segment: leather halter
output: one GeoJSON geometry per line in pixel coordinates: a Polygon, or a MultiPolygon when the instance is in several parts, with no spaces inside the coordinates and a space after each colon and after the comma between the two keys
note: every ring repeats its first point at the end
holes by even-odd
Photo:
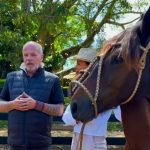
{"type": "Polygon", "coordinates": [[[104,58],[104,55],[101,55],[98,68],[99,68],[98,71],[96,86],[96,91],[94,97],[90,92],[85,86],[86,85],[82,85],[84,84],[80,82],[83,80],[83,79],[87,74],[89,70],[95,62],[97,59],[96,57],[93,62],[92,62],[84,73],[78,81],[76,80],[77,81],[72,81],[70,84],[70,88],[73,83],[77,84],[73,87],[72,91],[74,91],[77,85],[79,85],[87,95],[92,103],[93,107],[94,105],[95,117],[97,117],[98,113],[97,106],[96,102],[98,97],[100,86],[100,80],[101,74],[102,70],[101,72],[102,67],[102,63],[104,58]]]}
{"type": "MultiPolygon", "coordinates": [[[[106,55],[101,55],[100,58],[98,70],[96,89],[96,92],[94,98],[92,95],[89,91],[81,82],[83,79],[87,74],[89,70],[95,62],[97,59],[95,58],[94,60],[89,66],[86,71],[78,81],[72,81],[70,85],[74,83],[80,86],[88,96],[91,101],[93,106],[94,106],[95,113],[95,117],[97,117],[97,115],[98,115],[96,102],[98,97],[98,94],[100,86],[101,73],[102,67],[102,63],[105,56],[106,55]]],[[[135,95],[140,84],[141,79],[144,68],[145,68],[147,55],[150,48],[150,41],[145,48],[141,46],[140,48],[143,50],[143,53],[139,61],[139,68],[138,77],[133,91],[131,95],[122,103],[120,104],[122,105],[128,103],[134,96],[135,95]]],[[[76,86],[72,89],[74,90],[76,87],[76,86]]]]}

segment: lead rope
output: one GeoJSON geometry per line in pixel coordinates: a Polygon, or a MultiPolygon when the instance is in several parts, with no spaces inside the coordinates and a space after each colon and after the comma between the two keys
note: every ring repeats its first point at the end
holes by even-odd
{"type": "Polygon", "coordinates": [[[83,142],[82,144],[83,138],[83,134],[86,123],[83,123],[82,128],[81,126],[81,131],[80,132],[78,141],[76,149],[77,150],[82,150],[82,146],[83,142]],[[79,146],[79,149],[78,148],[79,146]]]}
{"type": "Polygon", "coordinates": [[[137,91],[140,84],[141,79],[142,75],[144,69],[146,64],[146,60],[147,54],[150,48],[150,41],[147,46],[145,47],[147,48],[145,48],[141,46],[141,47],[139,48],[143,50],[143,54],[140,59],[139,62],[139,69],[138,78],[134,89],[132,93],[127,100],[126,100],[122,103],[120,104],[123,105],[129,102],[130,100],[131,102],[131,100],[135,95],[137,91]]]}
{"type": "MultiPolygon", "coordinates": [[[[98,112],[96,102],[98,97],[100,86],[101,71],[102,69],[102,63],[105,55],[101,55],[98,67],[98,71],[96,88],[96,92],[94,98],[92,95],[89,91],[81,82],[84,77],[88,72],[88,71],[92,66],[96,60],[96,59],[94,60],[92,64],[90,64],[90,65],[87,69],[86,71],[81,78],[77,81],[72,81],[71,84],[74,83],[77,85],[79,85],[84,91],[88,96],[91,101],[93,106],[94,106],[95,116],[96,118],[98,114],[98,112]]],[[[86,122],[82,124],[81,130],[79,136],[78,142],[76,150],[78,150],[82,150],[82,146],[83,136],[84,129],[87,122],[86,122]],[[78,148],[79,146],[79,149],[78,148]]],[[[74,90],[76,88],[75,86],[74,90]]]]}

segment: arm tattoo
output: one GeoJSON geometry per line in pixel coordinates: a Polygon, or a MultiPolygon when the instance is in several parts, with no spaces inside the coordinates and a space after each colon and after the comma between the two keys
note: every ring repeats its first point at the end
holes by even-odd
{"type": "Polygon", "coordinates": [[[63,113],[64,109],[64,105],[62,104],[49,104],[45,103],[45,105],[42,111],[43,112],[49,115],[56,116],[61,116],[63,113]]]}

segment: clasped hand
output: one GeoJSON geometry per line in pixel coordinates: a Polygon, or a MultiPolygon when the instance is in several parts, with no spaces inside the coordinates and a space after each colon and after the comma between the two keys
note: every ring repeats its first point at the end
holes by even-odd
{"type": "Polygon", "coordinates": [[[37,100],[35,100],[27,94],[24,92],[11,102],[12,104],[12,108],[18,110],[22,111],[26,111],[32,109],[34,109],[36,101],[37,100]]]}

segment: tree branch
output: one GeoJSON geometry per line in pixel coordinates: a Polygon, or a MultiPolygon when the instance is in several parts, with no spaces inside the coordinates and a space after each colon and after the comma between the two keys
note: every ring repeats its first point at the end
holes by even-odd
{"type": "Polygon", "coordinates": [[[91,20],[91,22],[94,22],[97,17],[101,11],[105,6],[105,5],[108,0],[103,0],[102,4],[98,7],[97,11],[91,20]]]}
{"type": "Polygon", "coordinates": [[[106,22],[106,20],[109,20],[111,15],[110,15],[112,11],[113,7],[117,0],[113,0],[110,6],[109,7],[107,12],[104,17],[100,23],[97,28],[94,29],[92,33],[88,36],[87,36],[86,40],[82,42],[82,43],[72,47],[68,49],[63,50],[61,53],[61,54],[64,58],[68,58],[66,57],[73,55],[77,53],[81,47],[89,47],[92,43],[94,39],[94,36],[99,32],[102,27],[106,22]]]}
{"type": "Polygon", "coordinates": [[[126,28],[124,26],[128,24],[132,23],[140,18],[138,17],[128,22],[123,23],[119,23],[114,21],[107,21],[108,24],[112,24],[117,26],[121,26],[124,30],[126,28]]]}
{"type": "Polygon", "coordinates": [[[127,14],[142,14],[144,12],[139,12],[131,11],[121,12],[121,11],[117,13],[114,13],[114,15],[127,14]]]}

